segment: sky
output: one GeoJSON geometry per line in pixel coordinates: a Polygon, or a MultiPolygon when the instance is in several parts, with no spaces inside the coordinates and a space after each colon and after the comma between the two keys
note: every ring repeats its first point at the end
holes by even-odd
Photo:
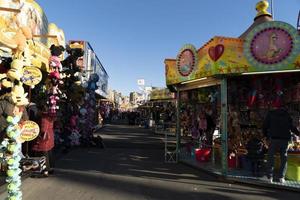
{"type": "MultiPolygon", "coordinates": [[[[53,22],[63,29],[67,40],[88,40],[109,75],[109,88],[119,91],[126,95],[133,91],[139,91],[137,84],[137,79],[145,79],[146,86],[165,87],[165,79],[164,58],[175,58],[182,46],[188,43],[193,44],[198,49],[215,36],[238,37],[251,25],[256,14],[255,7],[258,0],[50,0],[36,0],[44,10],[49,22],[53,22]]],[[[274,14],[275,20],[287,22],[296,27],[300,4],[300,0],[273,0],[274,14]]]]}

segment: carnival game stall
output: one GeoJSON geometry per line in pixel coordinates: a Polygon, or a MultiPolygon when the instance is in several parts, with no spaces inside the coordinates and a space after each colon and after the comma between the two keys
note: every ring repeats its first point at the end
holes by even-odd
{"type": "MultiPolygon", "coordinates": [[[[273,107],[279,105],[285,105],[292,117],[295,126],[299,128],[299,87],[300,39],[298,31],[292,25],[278,21],[273,21],[272,17],[267,11],[268,5],[267,1],[261,1],[256,5],[257,12],[253,25],[238,38],[214,37],[198,50],[192,45],[185,45],[179,52],[176,59],[165,59],[167,87],[176,93],[178,99],[177,106],[177,152],[181,161],[189,163],[224,176],[233,178],[242,177],[249,180],[254,180],[258,181],[263,169],[257,174],[252,174],[247,159],[249,152],[247,145],[254,136],[260,139],[267,150],[268,144],[262,134],[262,123],[268,111],[273,107]],[[211,132],[209,126],[213,127],[211,132]]],[[[287,183],[282,186],[299,188],[300,175],[299,138],[293,136],[288,157],[287,183]]],[[[265,159],[262,157],[262,166],[265,159]]]]}
{"type": "Polygon", "coordinates": [[[152,106],[152,102],[146,102],[142,105],[138,106],[138,108],[136,109],[140,116],[140,125],[147,129],[150,127],[152,128],[153,127],[153,123],[152,106]]]}
{"type": "Polygon", "coordinates": [[[166,89],[161,89],[153,90],[150,94],[150,100],[152,108],[152,118],[154,123],[153,128],[155,133],[159,134],[163,134],[167,133],[168,134],[175,135],[176,120],[175,107],[175,94],[170,92],[169,89],[165,88],[166,89]]]}

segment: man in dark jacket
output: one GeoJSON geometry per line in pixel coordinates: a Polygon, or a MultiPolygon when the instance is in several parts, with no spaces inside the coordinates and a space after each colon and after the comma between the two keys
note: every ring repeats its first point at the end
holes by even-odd
{"type": "Polygon", "coordinates": [[[295,134],[299,135],[299,132],[293,125],[292,119],[288,112],[281,106],[280,108],[279,106],[270,111],[269,111],[265,119],[263,126],[263,132],[266,137],[270,140],[270,143],[268,152],[267,173],[267,177],[271,183],[273,181],[274,159],[275,154],[277,149],[279,149],[280,156],[281,162],[279,172],[279,182],[284,183],[286,179],[284,179],[287,168],[287,158],[288,144],[291,139],[291,131],[295,134]]]}

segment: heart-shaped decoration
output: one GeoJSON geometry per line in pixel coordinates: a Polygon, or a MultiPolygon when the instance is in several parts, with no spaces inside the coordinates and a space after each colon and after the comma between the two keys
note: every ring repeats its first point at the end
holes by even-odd
{"type": "Polygon", "coordinates": [[[208,51],[210,57],[213,61],[217,61],[222,55],[224,51],[224,46],[222,44],[218,44],[218,45],[210,47],[208,51]]]}

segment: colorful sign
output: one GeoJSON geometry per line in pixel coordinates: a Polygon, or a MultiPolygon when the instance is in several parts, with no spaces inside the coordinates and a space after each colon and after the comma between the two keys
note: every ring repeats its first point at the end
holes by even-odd
{"type": "Polygon", "coordinates": [[[38,84],[42,79],[42,74],[40,70],[41,69],[35,68],[37,67],[28,66],[23,68],[23,75],[22,80],[24,84],[30,86],[34,86],[38,84]]]}
{"type": "Polygon", "coordinates": [[[169,91],[171,90],[168,89],[162,89],[158,90],[155,90],[151,91],[150,96],[150,100],[160,100],[173,99],[175,98],[175,94],[169,91]]]}
{"type": "Polygon", "coordinates": [[[37,123],[33,121],[28,121],[30,120],[26,121],[22,124],[22,126],[21,139],[25,141],[31,141],[33,140],[39,135],[40,129],[37,123]]]}
{"type": "Polygon", "coordinates": [[[250,64],[255,67],[258,71],[281,70],[287,69],[288,65],[292,63],[300,53],[300,41],[297,30],[292,26],[286,23],[277,21],[272,21],[261,24],[256,27],[247,35],[246,40],[244,44],[244,49],[245,55],[250,64]]]}
{"type": "Polygon", "coordinates": [[[168,85],[174,84],[186,81],[195,78],[196,71],[197,69],[198,59],[198,55],[196,49],[193,45],[189,44],[187,44],[182,47],[177,56],[177,59],[166,59],[165,61],[167,84],[168,85]]]}
{"type": "MultiPolygon", "coordinates": [[[[237,38],[215,37],[212,39],[197,51],[198,62],[192,71],[190,75],[184,77],[185,73],[178,73],[178,60],[170,59],[165,59],[166,77],[166,81],[167,85],[172,85],[188,81],[202,78],[212,76],[248,73],[271,71],[298,70],[300,69],[300,37],[296,29],[287,23],[270,21],[259,25],[249,32],[245,41],[242,39],[237,38]]],[[[189,52],[186,57],[189,58],[193,57],[189,52]]],[[[191,69],[187,67],[186,69],[191,69]]]]}
{"type": "Polygon", "coordinates": [[[247,61],[243,55],[243,40],[236,38],[214,37],[207,43],[201,48],[197,51],[197,55],[198,61],[191,75],[187,77],[184,77],[178,72],[175,59],[165,59],[166,75],[166,79],[167,85],[177,84],[182,82],[220,74],[228,74],[235,73],[248,72],[250,66],[247,61]]]}
{"type": "Polygon", "coordinates": [[[187,45],[185,45],[180,51],[180,52],[177,57],[176,63],[178,71],[181,76],[186,77],[192,74],[196,65],[198,60],[197,58],[197,54],[196,49],[193,45],[189,44],[187,45]]]}

